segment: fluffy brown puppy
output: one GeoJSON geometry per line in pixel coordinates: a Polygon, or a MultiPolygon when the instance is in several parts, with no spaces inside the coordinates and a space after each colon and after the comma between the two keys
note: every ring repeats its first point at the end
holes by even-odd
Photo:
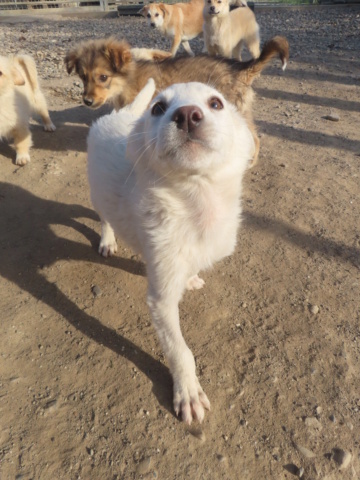
{"type": "Polygon", "coordinates": [[[92,108],[98,108],[106,102],[111,103],[118,109],[132,102],[136,96],[142,89],[149,78],[154,78],[158,92],[175,83],[194,82],[201,82],[207,84],[220,91],[229,102],[233,103],[246,119],[254,137],[256,149],[252,165],[256,164],[259,148],[259,142],[252,116],[252,104],[254,93],[251,86],[254,80],[273,57],[279,56],[285,69],[289,54],[289,46],[287,40],[283,37],[277,36],[268,41],[263,47],[259,58],[246,62],[240,62],[234,59],[204,55],[189,57],[166,58],[160,61],[135,60],[131,52],[131,47],[124,41],[118,41],[112,38],[85,42],[67,53],[65,61],[68,73],[75,71],[84,83],[83,99],[85,104],[92,108]]]}

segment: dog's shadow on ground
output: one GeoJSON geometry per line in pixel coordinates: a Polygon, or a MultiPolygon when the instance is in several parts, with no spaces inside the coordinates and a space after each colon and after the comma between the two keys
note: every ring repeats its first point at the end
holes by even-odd
{"type": "MultiPolygon", "coordinates": [[[[41,270],[62,259],[80,261],[103,263],[103,259],[95,254],[88,245],[56,236],[51,229],[51,225],[62,225],[75,229],[87,238],[92,245],[97,245],[99,237],[89,228],[76,219],[81,218],[97,220],[96,214],[86,207],[74,204],[70,205],[39,198],[19,187],[0,181],[0,275],[56,311],[78,330],[94,341],[105,346],[131,362],[153,382],[153,390],[160,404],[172,413],[172,394],[171,390],[172,380],[169,370],[162,364],[129,340],[82,310],[65,295],[55,284],[50,282],[41,274],[41,270]]],[[[131,273],[139,274],[139,262],[115,257],[110,260],[112,265],[131,273]]]]}

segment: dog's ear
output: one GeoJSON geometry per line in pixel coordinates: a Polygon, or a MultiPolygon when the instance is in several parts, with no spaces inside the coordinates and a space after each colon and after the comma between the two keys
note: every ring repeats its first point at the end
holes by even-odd
{"type": "Polygon", "coordinates": [[[109,59],[110,65],[114,72],[118,72],[127,64],[132,60],[131,51],[130,45],[127,42],[123,41],[121,42],[115,42],[111,43],[106,47],[104,52],[105,56],[109,59]]]}
{"type": "Polygon", "coordinates": [[[136,13],[143,16],[144,17],[146,17],[148,11],[148,7],[146,6],[143,7],[136,13]]]}
{"type": "Polygon", "coordinates": [[[68,74],[69,74],[75,69],[76,71],[76,66],[79,56],[77,50],[72,50],[67,53],[65,59],[65,63],[68,74]]]}
{"type": "Polygon", "coordinates": [[[162,12],[164,16],[164,18],[167,13],[166,5],[164,3],[160,3],[159,6],[159,8],[162,12]]]}
{"type": "Polygon", "coordinates": [[[19,69],[14,66],[13,66],[11,70],[12,77],[13,79],[14,85],[18,86],[22,86],[25,84],[25,80],[19,69]]]}

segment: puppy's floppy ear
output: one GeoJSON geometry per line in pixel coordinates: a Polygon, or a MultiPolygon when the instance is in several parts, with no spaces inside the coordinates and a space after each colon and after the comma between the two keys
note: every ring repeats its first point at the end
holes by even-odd
{"type": "Polygon", "coordinates": [[[166,5],[164,3],[160,3],[159,6],[159,8],[162,12],[164,16],[168,13],[167,12],[166,5]]]}
{"type": "Polygon", "coordinates": [[[25,84],[25,80],[23,76],[19,70],[14,65],[11,70],[12,77],[13,79],[14,85],[18,86],[22,86],[25,84]]]}
{"type": "Polygon", "coordinates": [[[136,13],[141,15],[145,17],[146,17],[148,11],[148,7],[146,6],[143,7],[136,13]]]}
{"type": "Polygon", "coordinates": [[[132,60],[131,51],[130,45],[127,42],[124,41],[120,42],[112,42],[106,47],[104,52],[105,56],[109,59],[111,67],[114,72],[118,72],[127,64],[132,60]]]}
{"type": "Polygon", "coordinates": [[[77,70],[76,67],[79,57],[78,51],[76,50],[72,50],[67,53],[65,59],[65,63],[68,74],[70,74],[74,69],[77,70]]]}

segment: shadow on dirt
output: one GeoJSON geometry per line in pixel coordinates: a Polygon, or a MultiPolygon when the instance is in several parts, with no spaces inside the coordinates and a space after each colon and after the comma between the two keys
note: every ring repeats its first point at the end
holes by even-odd
{"type": "MultiPolygon", "coordinates": [[[[102,116],[111,112],[111,107],[107,106],[102,107],[96,110],[92,110],[80,105],[79,106],[68,108],[61,111],[50,111],[51,118],[56,127],[56,132],[45,132],[39,118],[34,115],[34,121],[30,126],[34,148],[41,150],[47,150],[51,152],[65,152],[69,151],[82,152],[87,152],[87,147],[86,140],[88,135],[89,129],[93,122],[102,116]]],[[[11,159],[14,164],[16,154],[13,145],[0,141],[0,154],[7,158],[11,159]]]]}
{"type": "Polygon", "coordinates": [[[281,91],[279,90],[273,90],[262,88],[254,88],[258,96],[275,100],[278,102],[280,98],[282,102],[292,102],[300,104],[305,104],[318,106],[324,109],[329,108],[339,109],[349,111],[360,112],[360,103],[352,101],[343,100],[335,98],[322,97],[305,94],[281,91]]]}
{"type": "MultiPolygon", "coordinates": [[[[62,316],[75,328],[94,341],[110,349],[134,364],[140,371],[144,372],[153,384],[153,392],[162,406],[172,413],[172,394],[171,390],[172,380],[168,369],[146,352],[111,328],[105,326],[98,320],[79,308],[54,283],[48,282],[41,273],[42,269],[62,259],[100,263],[105,261],[87,245],[59,237],[51,231],[51,225],[63,225],[74,229],[84,235],[93,246],[98,244],[99,238],[93,231],[81,223],[76,219],[83,218],[97,220],[96,214],[91,210],[80,205],[69,205],[42,199],[19,187],[6,183],[0,182],[0,273],[2,277],[17,285],[35,298],[48,305],[62,316]]],[[[139,273],[139,262],[115,257],[110,260],[112,266],[135,274],[139,273]]]]}

